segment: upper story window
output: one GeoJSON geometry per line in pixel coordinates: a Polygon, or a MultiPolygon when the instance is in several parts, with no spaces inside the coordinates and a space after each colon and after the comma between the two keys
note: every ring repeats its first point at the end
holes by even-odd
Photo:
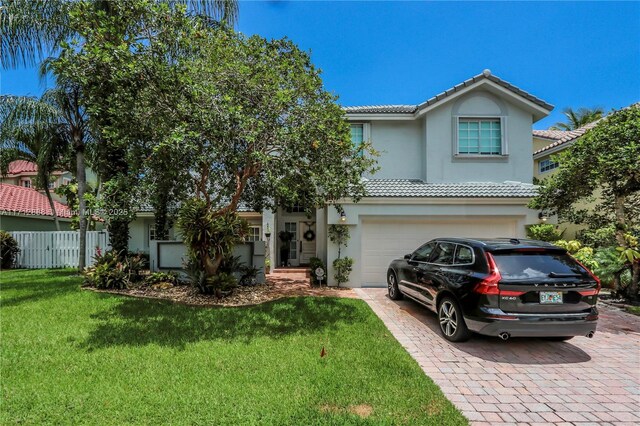
{"type": "Polygon", "coordinates": [[[350,123],[351,136],[351,140],[354,146],[356,146],[361,143],[369,140],[370,136],[370,127],[369,123],[350,123]]]}
{"type": "Polygon", "coordinates": [[[54,189],[56,187],[55,182],[49,182],[48,187],[50,189],[54,189]]]}
{"type": "Polygon", "coordinates": [[[502,122],[500,118],[458,118],[458,135],[457,154],[464,155],[504,155],[503,142],[502,122]]]}
{"type": "Polygon", "coordinates": [[[31,180],[29,179],[22,179],[20,182],[20,186],[27,188],[31,188],[31,180]]]}
{"type": "Polygon", "coordinates": [[[149,241],[154,241],[156,238],[156,231],[155,224],[150,224],[149,227],[148,237],[149,241]]]}
{"type": "Polygon", "coordinates": [[[559,167],[559,163],[550,159],[544,159],[539,162],[539,172],[542,173],[550,171],[558,167],[559,167]]]}

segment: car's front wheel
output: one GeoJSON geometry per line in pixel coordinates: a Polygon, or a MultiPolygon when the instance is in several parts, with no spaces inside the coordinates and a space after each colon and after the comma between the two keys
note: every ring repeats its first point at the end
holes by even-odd
{"type": "Polygon", "coordinates": [[[390,299],[394,300],[398,300],[402,298],[402,295],[399,290],[397,281],[397,277],[393,271],[389,271],[387,276],[388,286],[388,294],[390,299]]]}
{"type": "Polygon", "coordinates": [[[448,340],[454,342],[460,342],[468,340],[471,334],[467,327],[463,317],[462,312],[457,302],[452,297],[446,296],[440,301],[438,309],[438,318],[442,335],[448,340]]]}

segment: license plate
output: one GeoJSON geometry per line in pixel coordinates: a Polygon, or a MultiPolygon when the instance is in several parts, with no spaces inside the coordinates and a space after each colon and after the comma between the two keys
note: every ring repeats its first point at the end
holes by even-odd
{"type": "Polygon", "coordinates": [[[540,292],[540,303],[543,304],[561,304],[563,303],[562,296],[562,292],[540,292]]]}

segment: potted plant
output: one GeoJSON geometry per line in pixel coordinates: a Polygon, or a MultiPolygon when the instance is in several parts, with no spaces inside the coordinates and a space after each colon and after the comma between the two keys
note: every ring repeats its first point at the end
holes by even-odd
{"type": "Polygon", "coordinates": [[[287,266],[289,263],[289,257],[290,243],[294,236],[292,232],[286,231],[280,231],[278,235],[280,240],[282,243],[280,247],[280,259],[282,266],[287,266]]]}

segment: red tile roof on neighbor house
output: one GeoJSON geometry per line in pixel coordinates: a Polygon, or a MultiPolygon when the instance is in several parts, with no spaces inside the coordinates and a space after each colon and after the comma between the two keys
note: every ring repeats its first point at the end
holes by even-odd
{"type": "MultiPolygon", "coordinates": [[[[552,143],[534,152],[534,156],[542,153],[551,149],[571,142],[577,139],[585,134],[589,130],[596,126],[600,119],[574,130],[563,132],[566,134],[560,138],[556,140],[552,143]]],[[[535,130],[534,133],[535,136],[535,130]]]]}
{"type": "MultiPolygon", "coordinates": [[[[52,216],[52,212],[47,197],[35,189],[8,184],[0,183],[0,212],[5,212],[16,213],[21,215],[46,216],[52,216]]],[[[69,207],[54,200],[54,204],[57,216],[63,218],[69,218],[72,216],[69,207]]]]}
{"type": "MultiPolygon", "coordinates": [[[[33,162],[28,161],[24,160],[16,160],[9,163],[7,172],[7,176],[12,176],[25,175],[36,176],[38,169],[37,165],[33,162]]],[[[55,175],[65,173],[62,171],[56,170],[51,173],[55,175]]]]}

